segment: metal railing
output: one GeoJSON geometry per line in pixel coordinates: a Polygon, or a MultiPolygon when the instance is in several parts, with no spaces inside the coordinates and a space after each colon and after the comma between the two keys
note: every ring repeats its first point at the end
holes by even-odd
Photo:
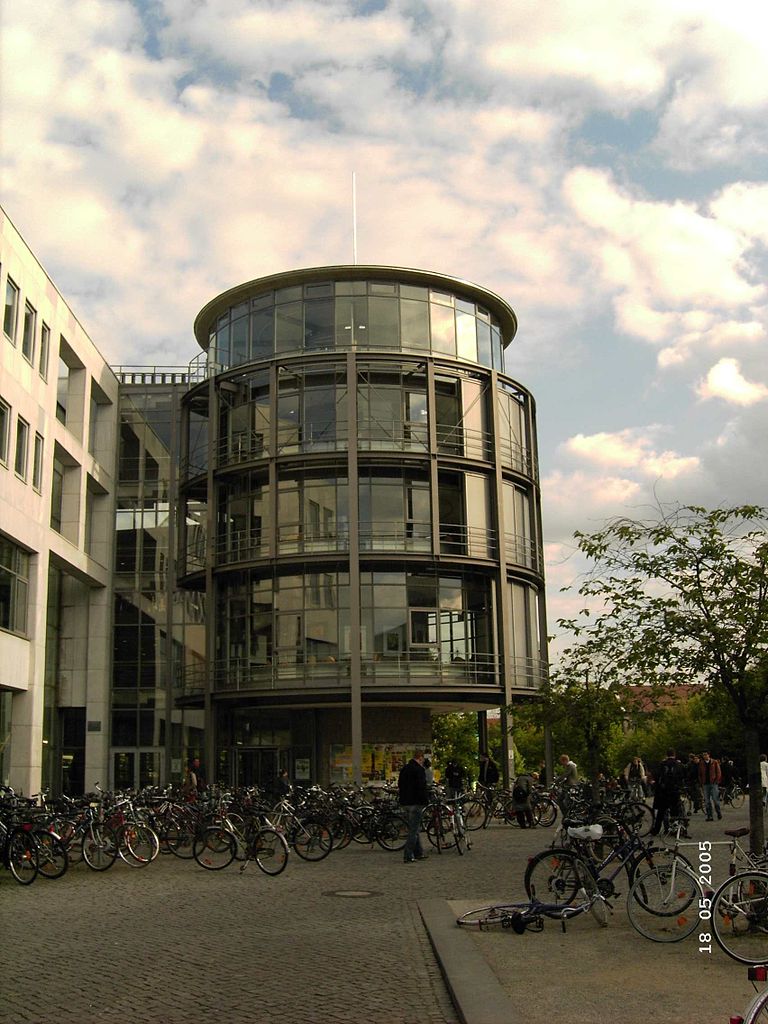
{"type": "MultiPolygon", "coordinates": [[[[411,686],[429,687],[436,689],[474,686],[493,689],[502,687],[502,660],[493,654],[477,654],[467,659],[456,657],[442,661],[427,651],[411,651],[403,653],[368,653],[361,656],[362,686],[401,688],[411,686]]],[[[299,688],[348,689],[350,685],[350,662],[348,656],[319,658],[299,652],[277,653],[270,662],[257,662],[243,656],[217,660],[213,665],[212,680],[214,693],[299,688]]],[[[511,660],[512,688],[534,690],[542,686],[548,676],[548,666],[542,659],[518,657],[511,660]]],[[[182,666],[177,695],[198,699],[205,691],[209,673],[203,664],[182,666]]]]}

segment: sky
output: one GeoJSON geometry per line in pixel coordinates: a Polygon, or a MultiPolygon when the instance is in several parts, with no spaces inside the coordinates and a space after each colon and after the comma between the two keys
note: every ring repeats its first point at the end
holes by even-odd
{"type": "Polygon", "coordinates": [[[760,0],[499,0],[490,4],[454,0],[38,0],[3,5],[0,26],[0,181],[4,208],[107,360],[115,364],[187,364],[198,351],[191,328],[197,312],[217,293],[244,281],[290,269],[353,262],[352,174],[357,184],[357,262],[422,268],[469,280],[500,294],[516,311],[520,328],[507,357],[507,372],[533,392],[537,403],[550,633],[577,600],[559,591],[582,572],[573,531],[595,531],[612,515],[648,516],[656,503],[768,504],[768,290],[768,4],[760,0]]]}

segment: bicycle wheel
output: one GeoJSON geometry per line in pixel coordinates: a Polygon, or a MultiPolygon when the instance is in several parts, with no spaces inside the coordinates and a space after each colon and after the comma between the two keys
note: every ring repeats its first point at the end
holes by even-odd
{"type": "Polygon", "coordinates": [[[117,835],[119,845],[118,849],[120,858],[131,867],[146,867],[157,855],[159,851],[159,840],[153,829],[148,824],[127,822],[120,826],[117,835]]]}
{"type": "Polygon", "coordinates": [[[760,965],[768,963],[768,872],[746,871],[732,876],[717,889],[712,899],[712,929],[716,942],[725,953],[738,962],[749,965],[760,965]]]}
{"type": "Polygon", "coordinates": [[[550,827],[555,823],[558,813],[558,809],[556,803],[552,800],[548,798],[544,798],[535,801],[534,806],[534,813],[537,817],[537,823],[543,827],[550,827]]]}
{"type": "Polygon", "coordinates": [[[621,814],[621,820],[625,826],[635,832],[641,837],[649,835],[652,829],[654,820],[654,813],[651,807],[642,802],[631,802],[626,805],[621,814]]]}
{"type": "Polygon", "coordinates": [[[768,988],[756,995],[745,1011],[743,1018],[742,1024],[765,1024],[768,1020],[768,988]]]}
{"type": "Polygon", "coordinates": [[[383,849],[392,852],[401,851],[405,846],[409,831],[408,820],[402,815],[393,813],[381,819],[378,824],[375,835],[376,841],[383,849]]]}
{"type": "Polygon", "coordinates": [[[703,891],[696,875],[681,864],[659,867],[639,875],[631,887],[627,899],[627,909],[630,922],[637,932],[654,942],[678,942],[690,935],[700,923],[699,915],[703,891]]]}
{"type": "Polygon", "coordinates": [[[163,839],[168,849],[176,856],[182,859],[191,859],[193,855],[193,846],[197,828],[196,822],[190,818],[185,818],[172,819],[168,821],[163,839]]]}
{"type": "Polygon", "coordinates": [[[537,898],[543,902],[561,907],[572,904],[580,888],[590,892],[594,886],[594,880],[587,863],[570,850],[562,849],[551,849],[534,856],[528,863],[524,876],[524,887],[529,898],[537,898]]]}
{"type": "Polygon", "coordinates": [[[425,829],[429,842],[437,849],[439,853],[456,845],[456,836],[454,816],[448,808],[440,807],[430,811],[425,817],[425,829]]]}
{"type": "Polygon", "coordinates": [[[744,804],[746,799],[746,795],[740,787],[736,786],[731,791],[727,802],[735,809],[740,809],[744,804]]]}
{"type": "Polygon", "coordinates": [[[205,829],[194,838],[192,845],[192,855],[195,861],[202,867],[208,870],[221,870],[230,865],[235,858],[237,846],[235,838],[231,832],[222,826],[212,826],[205,829]]]}
{"type": "Polygon", "coordinates": [[[83,859],[90,869],[96,871],[106,871],[113,865],[118,855],[118,841],[113,829],[106,825],[93,824],[83,836],[81,846],[83,859]]]}
{"type": "Polygon", "coordinates": [[[470,831],[482,829],[485,825],[488,817],[488,811],[486,806],[478,798],[469,798],[462,802],[462,811],[466,828],[470,831]]]}
{"type": "Polygon", "coordinates": [[[272,876],[277,876],[286,868],[289,856],[289,850],[287,842],[277,830],[265,827],[257,830],[249,841],[248,850],[248,858],[254,860],[259,868],[265,873],[272,876]]]}
{"type": "Polygon", "coordinates": [[[32,833],[22,829],[12,831],[7,847],[8,865],[15,880],[22,885],[28,885],[34,882],[39,872],[39,863],[38,846],[32,833]]]}
{"type": "Polygon", "coordinates": [[[692,872],[694,871],[693,866],[688,858],[671,846],[656,845],[647,848],[636,856],[634,860],[627,864],[627,870],[630,884],[634,883],[638,877],[656,868],[670,868],[673,863],[680,864],[692,872]]]}
{"type": "Polygon", "coordinates": [[[69,864],[69,857],[65,846],[58,835],[48,831],[42,830],[35,833],[35,837],[38,847],[39,873],[41,877],[52,880],[62,877],[67,871],[69,864]]]}
{"type": "Polygon", "coordinates": [[[307,861],[319,861],[328,856],[332,848],[332,836],[328,829],[318,822],[306,821],[308,822],[297,822],[291,830],[291,844],[298,856],[307,861]]]}
{"type": "Polygon", "coordinates": [[[459,927],[474,928],[481,930],[489,930],[514,927],[514,922],[522,912],[529,909],[529,904],[510,904],[508,905],[495,905],[478,908],[461,915],[456,922],[459,927]]]}

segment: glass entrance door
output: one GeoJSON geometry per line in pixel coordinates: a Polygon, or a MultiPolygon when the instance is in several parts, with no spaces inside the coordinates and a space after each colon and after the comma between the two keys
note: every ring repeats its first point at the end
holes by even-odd
{"type": "Polygon", "coordinates": [[[235,786],[247,786],[256,785],[268,789],[273,787],[278,774],[278,748],[247,748],[237,747],[235,759],[236,773],[235,786]]]}

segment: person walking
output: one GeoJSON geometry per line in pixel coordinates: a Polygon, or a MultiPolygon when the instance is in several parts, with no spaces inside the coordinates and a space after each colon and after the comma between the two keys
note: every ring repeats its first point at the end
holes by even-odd
{"type": "Polygon", "coordinates": [[[410,863],[428,858],[421,846],[420,833],[423,811],[428,802],[427,782],[424,766],[424,751],[417,749],[412,757],[399,773],[398,782],[399,803],[405,812],[408,824],[408,835],[404,849],[404,863],[410,863]]]}
{"type": "Polygon", "coordinates": [[[683,779],[682,767],[677,759],[675,750],[671,748],[667,750],[667,756],[654,773],[654,797],[653,802],[654,820],[650,835],[658,835],[661,830],[667,816],[674,817],[682,817],[682,810],[680,798],[683,779]]]}
{"type": "Polygon", "coordinates": [[[464,770],[460,763],[453,757],[446,763],[445,775],[449,796],[453,799],[460,797],[463,790],[464,774],[464,770]]]}
{"type": "Polygon", "coordinates": [[[491,757],[486,753],[479,754],[479,783],[483,786],[489,788],[495,787],[499,780],[499,772],[498,767],[491,757]]]}
{"type": "Polygon", "coordinates": [[[719,762],[711,757],[709,751],[703,751],[699,766],[699,779],[703,792],[704,807],[706,812],[706,821],[713,821],[713,807],[716,812],[718,820],[722,818],[719,796],[719,786],[722,776],[719,762]]]}
{"type": "Polygon", "coordinates": [[[768,755],[761,753],[760,758],[761,784],[764,810],[768,805],[768,755]]]}
{"type": "Polygon", "coordinates": [[[624,769],[623,776],[630,798],[639,801],[643,801],[645,796],[646,772],[645,768],[639,756],[635,756],[624,769]]]}
{"type": "Polygon", "coordinates": [[[529,773],[525,772],[517,776],[512,787],[512,808],[515,813],[519,828],[534,828],[535,824],[532,807],[532,795],[535,782],[529,773]]]}
{"type": "Polygon", "coordinates": [[[694,753],[689,753],[688,762],[686,768],[686,785],[687,791],[692,803],[692,809],[694,813],[703,810],[703,805],[701,784],[699,778],[699,769],[700,759],[698,755],[694,753]]]}

